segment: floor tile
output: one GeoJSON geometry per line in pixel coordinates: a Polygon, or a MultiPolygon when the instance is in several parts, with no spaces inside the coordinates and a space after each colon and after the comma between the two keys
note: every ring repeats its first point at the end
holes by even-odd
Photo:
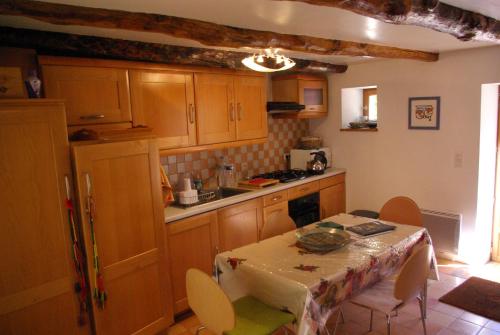
{"type": "Polygon", "coordinates": [[[459,319],[457,319],[447,327],[447,329],[452,330],[458,335],[458,334],[465,335],[475,335],[481,330],[481,326],[459,319]]]}
{"type": "Polygon", "coordinates": [[[489,319],[476,314],[471,313],[467,311],[466,312],[462,314],[459,318],[466,321],[471,322],[478,325],[483,326],[487,324],[490,320],[489,319]]]}
{"type": "Polygon", "coordinates": [[[480,335],[500,335],[500,331],[496,331],[485,328],[484,328],[477,334],[480,335]]]}
{"type": "Polygon", "coordinates": [[[500,332],[500,322],[498,322],[490,320],[484,327],[488,329],[500,332]]]}

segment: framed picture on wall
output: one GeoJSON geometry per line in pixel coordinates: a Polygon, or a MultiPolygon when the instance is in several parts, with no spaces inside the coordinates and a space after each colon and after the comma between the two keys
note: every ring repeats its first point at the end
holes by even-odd
{"type": "Polygon", "coordinates": [[[409,111],[408,128],[410,129],[439,130],[440,124],[440,97],[409,97],[409,111]]]}

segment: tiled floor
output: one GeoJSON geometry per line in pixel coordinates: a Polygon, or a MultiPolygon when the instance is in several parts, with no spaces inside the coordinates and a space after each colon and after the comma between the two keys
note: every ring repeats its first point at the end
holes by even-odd
{"type": "MultiPolygon", "coordinates": [[[[495,281],[500,282],[500,263],[490,263],[484,266],[472,267],[457,263],[439,261],[440,281],[431,283],[428,292],[428,302],[427,335],[500,335],[500,322],[496,322],[440,302],[437,300],[443,295],[464,281],[471,276],[476,276],[495,281]]],[[[345,317],[345,324],[340,324],[337,335],[359,335],[364,334],[379,335],[386,334],[385,318],[382,314],[374,313],[374,331],[368,333],[369,317],[369,311],[360,307],[348,303],[343,306],[345,317]]],[[[392,335],[409,335],[424,334],[419,316],[418,304],[415,302],[402,308],[398,314],[392,321],[392,335]]],[[[172,326],[167,335],[193,335],[200,324],[195,316],[190,316],[172,326]]],[[[202,331],[200,335],[211,335],[209,331],[202,331]]]]}

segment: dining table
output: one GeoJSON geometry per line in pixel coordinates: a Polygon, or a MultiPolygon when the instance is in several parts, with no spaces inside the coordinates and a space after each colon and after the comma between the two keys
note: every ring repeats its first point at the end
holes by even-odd
{"type": "MultiPolygon", "coordinates": [[[[425,244],[433,245],[428,231],[423,227],[400,224],[379,220],[376,221],[395,226],[394,230],[371,236],[363,237],[351,233],[349,243],[338,250],[320,253],[308,251],[297,242],[297,232],[316,228],[318,223],[314,223],[293,231],[218,254],[215,259],[215,276],[224,292],[234,301],[243,296],[250,295],[275,308],[294,314],[296,318],[292,326],[296,335],[305,335],[328,334],[327,322],[334,312],[338,310],[342,303],[367,288],[386,278],[393,276],[416,249],[425,244]]],[[[332,222],[347,227],[374,221],[374,219],[342,213],[322,220],[324,222],[332,222]]],[[[430,279],[439,279],[436,260],[434,255],[430,267],[430,279]]]]}

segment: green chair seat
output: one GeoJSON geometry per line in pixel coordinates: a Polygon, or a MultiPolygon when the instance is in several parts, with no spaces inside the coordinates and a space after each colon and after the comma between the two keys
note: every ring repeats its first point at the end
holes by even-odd
{"type": "Polygon", "coordinates": [[[227,335],[266,335],[271,334],[281,327],[294,321],[295,317],[293,314],[284,312],[271,307],[250,296],[245,296],[235,301],[233,304],[236,316],[236,325],[234,329],[223,333],[227,335]]]}

